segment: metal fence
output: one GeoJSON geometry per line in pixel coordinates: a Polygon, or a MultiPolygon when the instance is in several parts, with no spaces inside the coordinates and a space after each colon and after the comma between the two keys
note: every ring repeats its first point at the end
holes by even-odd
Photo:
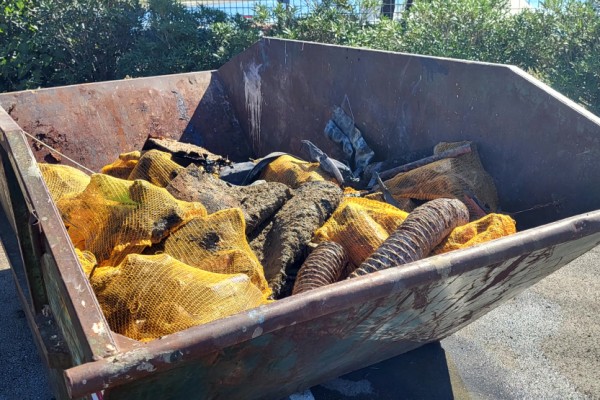
{"type": "MultiPolygon", "coordinates": [[[[181,0],[182,4],[191,9],[197,8],[201,6],[220,10],[231,16],[238,14],[247,18],[251,18],[256,14],[257,6],[265,7],[268,9],[272,9],[279,5],[284,7],[293,9],[296,16],[304,16],[310,14],[318,5],[321,0],[181,0]]],[[[356,0],[352,2],[357,12],[375,19],[384,14],[389,18],[398,19],[406,8],[410,7],[414,0],[384,0],[379,2],[372,0],[356,0]]],[[[539,0],[508,0],[508,7],[511,12],[517,12],[524,9],[537,8],[539,0]]]]}

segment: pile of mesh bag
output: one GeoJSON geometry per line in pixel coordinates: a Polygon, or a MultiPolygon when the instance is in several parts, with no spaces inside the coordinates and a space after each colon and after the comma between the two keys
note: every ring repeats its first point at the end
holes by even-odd
{"type": "MultiPolygon", "coordinates": [[[[69,166],[39,164],[49,191],[60,213],[80,261],[112,330],[136,340],[147,341],[222,318],[295,294],[345,279],[400,265],[428,256],[464,248],[515,233],[515,221],[509,216],[496,213],[498,202],[493,181],[483,168],[475,147],[460,157],[444,158],[404,172],[366,188],[353,184],[356,171],[329,158],[317,148],[310,148],[309,162],[291,154],[275,153],[261,159],[235,165],[201,148],[194,149],[166,141],[161,146],[123,154],[96,174],[89,175],[69,166]]],[[[363,150],[357,162],[362,175],[369,168],[364,161],[373,155],[363,150]]],[[[466,143],[441,143],[433,151],[438,153],[466,143]]],[[[338,140],[350,147],[355,141],[338,140]]]]}

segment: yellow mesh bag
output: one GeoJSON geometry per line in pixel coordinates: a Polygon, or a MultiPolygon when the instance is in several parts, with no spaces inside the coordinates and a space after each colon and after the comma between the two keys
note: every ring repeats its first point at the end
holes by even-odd
{"type": "Polygon", "coordinates": [[[321,169],[318,162],[312,163],[301,160],[289,155],[282,155],[271,162],[264,170],[261,176],[263,180],[283,183],[293,188],[299,187],[302,183],[314,181],[326,181],[338,182],[329,174],[321,169]]]}
{"type": "Polygon", "coordinates": [[[455,228],[445,240],[433,250],[433,254],[440,254],[459,249],[465,248],[512,234],[516,233],[516,223],[510,216],[498,214],[490,214],[478,220],[462,226],[455,228]]]}
{"type": "Polygon", "coordinates": [[[386,203],[368,199],[350,197],[344,199],[326,223],[316,231],[313,238],[314,242],[331,241],[339,243],[348,253],[351,261],[355,266],[359,265],[380,246],[383,242],[404,220],[409,214],[386,203]]]}
{"type": "MultiPolygon", "coordinates": [[[[406,212],[410,212],[414,210],[417,205],[412,199],[408,198],[404,198],[397,196],[392,196],[396,202],[398,208],[406,212]]],[[[365,198],[382,202],[386,202],[382,192],[374,192],[376,193],[371,193],[364,196],[365,198]]]]}
{"type": "Polygon", "coordinates": [[[112,330],[136,340],[148,341],[192,327],[232,315],[267,303],[261,291],[251,282],[249,277],[243,274],[221,274],[205,271],[188,265],[177,260],[166,254],[154,255],[143,255],[133,254],[126,257],[118,268],[104,267],[113,270],[111,278],[102,288],[96,282],[96,274],[92,278],[92,284],[96,290],[97,297],[112,330]]]}
{"type": "MultiPolygon", "coordinates": [[[[496,211],[498,202],[496,189],[492,179],[483,168],[475,146],[472,146],[472,151],[459,157],[440,160],[398,175],[386,181],[385,183],[393,197],[429,200],[446,197],[459,199],[465,203],[469,208],[472,217],[481,214],[474,210],[472,204],[465,200],[465,196],[476,196],[479,202],[490,211],[496,211]]],[[[434,150],[434,155],[456,147],[470,142],[459,142],[455,143],[439,143],[434,150]]]]}
{"type": "Polygon", "coordinates": [[[195,217],[206,215],[206,210],[201,204],[176,200],[164,188],[160,188],[142,180],[128,181],[101,174],[93,174],[90,183],[82,193],[76,196],[63,198],[57,204],[68,230],[69,235],[76,248],[92,252],[100,265],[118,265],[127,254],[140,252],[146,247],[161,241],[174,229],[195,217]]]}
{"type": "Polygon", "coordinates": [[[90,176],[83,172],[75,168],[64,165],[39,163],[38,165],[41,171],[44,180],[49,190],[52,199],[55,203],[63,197],[76,195],[84,191],[90,181],[90,176]]]}
{"type": "Polygon", "coordinates": [[[135,151],[131,152],[125,153],[120,154],[118,159],[112,163],[105,166],[101,169],[101,173],[105,174],[122,179],[127,179],[137,164],[141,156],[140,151],[135,151]]]}
{"type": "Polygon", "coordinates": [[[184,168],[171,160],[171,154],[157,150],[149,150],[142,155],[128,177],[129,180],[142,179],[150,182],[157,186],[166,187],[173,178],[184,168]]]}
{"type": "Polygon", "coordinates": [[[259,261],[247,242],[245,234],[245,221],[241,209],[234,208],[220,211],[204,217],[193,219],[171,234],[164,242],[164,251],[182,262],[204,270],[217,273],[232,274],[242,273],[247,275],[256,286],[264,293],[265,297],[271,296],[271,292],[264,276],[264,271],[259,261]]]}
{"type": "Polygon", "coordinates": [[[75,251],[78,258],[80,262],[85,275],[89,277],[97,263],[95,256],[91,252],[87,251],[82,251],[76,248],[75,251]]]}
{"type": "Polygon", "coordinates": [[[118,275],[120,269],[108,266],[99,267],[95,257],[90,251],[82,251],[76,248],[75,251],[80,262],[84,273],[91,283],[95,293],[100,293],[111,281],[114,276],[118,275]]]}
{"type": "Polygon", "coordinates": [[[349,186],[346,186],[343,190],[344,196],[351,197],[360,197],[361,193],[360,191],[353,188],[349,186]]]}

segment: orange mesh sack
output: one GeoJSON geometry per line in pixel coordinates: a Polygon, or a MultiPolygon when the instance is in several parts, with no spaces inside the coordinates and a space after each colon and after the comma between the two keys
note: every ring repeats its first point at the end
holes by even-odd
{"type": "Polygon", "coordinates": [[[382,244],[387,238],[407,217],[408,213],[386,203],[363,198],[348,197],[344,199],[326,223],[316,231],[313,238],[313,242],[332,241],[338,243],[346,250],[352,263],[357,267],[382,244]]]}
{"type": "Polygon", "coordinates": [[[95,274],[91,280],[100,304],[112,330],[136,340],[148,341],[192,327],[232,315],[267,303],[261,291],[252,283],[246,274],[222,274],[205,271],[188,265],[177,260],[166,254],[154,255],[145,255],[131,254],[117,268],[107,267],[113,269],[112,278],[101,287],[97,284],[95,274]]]}
{"type": "Polygon", "coordinates": [[[132,152],[124,153],[120,154],[118,159],[112,163],[105,166],[101,169],[101,173],[109,175],[115,177],[123,179],[127,179],[137,164],[142,154],[138,151],[134,151],[132,152]]]}
{"type": "Polygon", "coordinates": [[[283,183],[293,188],[297,188],[304,183],[314,181],[329,181],[336,182],[336,179],[320,168],[320,164],[317,162],[312,163],[301,160],[289,155],[282,155],[269,163],[261,175],[261,179],[271,182],[278,182],[283,183]]]}
{"type": "Polygon", "coordinates": [[[142,179],[150,182],[160,187],[166,187],[173,178],[184,168],[171,160],[171,154],[157,150],[149,150],[142,155],[128,177],[129,180],[142,179]]]}
{"type": "Polygon", "coordinates": [[[52,199],[55,203],[63,197],[72,196],[76,195],[84,191],[90,181],[90,176],[83,172],[75,168],[64,165],[39,163],[38,165],[41,171],[44,180],[49,190],[52,199]]]}
{"type": "Polygon", "coordinates": [[[171,234],[164,242],[164,251],[184,263],[212,272],[226,274],[235,274],[242,273],[248,276],[253,284],[261,290],[266,298],[271,295],[261,264],[247,242],[245,234],[245,223],[242,211],[237,208],[217,212],[204,217],[196,218],[188,222],[179,229],[171,234]]]}
{"type": "MultiPolygon", "coordinates": [[[[484,208],[493,212],[497,209],[498,201],[496,189],[491,176],[484,170],[475,146],[471,145],[471,152],[455,158],[443,159],[395,176],[385,182],[385,183],[393,197],[418,199],[423,200],[431,200],[439,198],[455,198],[464,202],[469,209],[472,220],[483,216],[472,199],[474,195],[484,208]]],[[[434,150],[434,154],[438,154],[452,148],[467,144],[470,142],[459,142],[455,143],[439,143],[434,150]]]]}
{"type": "Polygon", "coordinates": [[[201,204],[176,200],[164,188],[160,188],[142,180],[128,181],[101,174],[94,174],[85,190],[77,196],[63,198],[57,203],[71,239],[76,248],[89,251],[94,254],[100,266],[105,265],[118,265],[127,254],[141,251],[146,247],[161,241],[174,229],[195,217],[206,215],[206,210],[201,204]]]}
{"type": "Polygon", "coordinates": [[[516,223],[510,216],[499,214],[490,214],[478,220],[462,226],[455,228],[445,240],[433,250],[433,254],[440,254],[455,250],[469,247],[477,244],[482,243],[515,233],[516,231],[516,223]]]}

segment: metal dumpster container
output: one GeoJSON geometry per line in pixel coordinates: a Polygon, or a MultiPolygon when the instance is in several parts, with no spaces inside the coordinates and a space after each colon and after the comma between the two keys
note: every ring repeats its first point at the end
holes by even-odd
{"type": "Polygon", "coordinates": [[[79,398],[102,393],[105,399],[232,399],[277,398],[448,336],[597,245],[600,240],[600,119],[515,67],[265,38],[218,70],[0,94],[0,200],[19,239],[24,268],[14,267],[15,281],[31,327],[59,398],[79,398]],[[519,233],[502,239],[331,285],[143,344],[111,332],[80,265],[35,161],[56,160],[61,157],[25,135],[24,131],[94,171],[116,158],[122,152],[140,148],[148,134],[158,134],[201,145],[237,161],[275,151],[298,152],[301,138],[311,140],[334,157],[340,154],[321,133],[334,105],[344,104],[352,110],[352,117],[379,158],[409,161],[427,154],[440,141],[473,140],[478,146],[485,168],[494,177],[503,209],[510,211],[530,210],[517,215],[519,233]]]}

